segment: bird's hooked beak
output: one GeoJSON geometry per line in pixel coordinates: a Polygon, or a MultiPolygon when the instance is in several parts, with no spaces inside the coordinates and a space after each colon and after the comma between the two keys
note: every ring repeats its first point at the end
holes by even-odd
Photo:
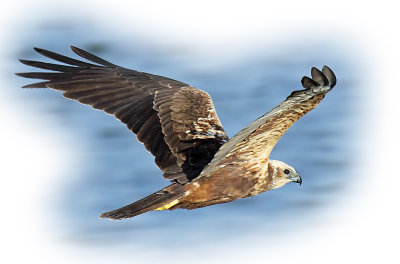
{"type": "Polygon", "coordinates": [[[299,183],[301,186],[302,182],[302,179],[297,173],[296,176],[293,180],[293,182],[299,183]]]}

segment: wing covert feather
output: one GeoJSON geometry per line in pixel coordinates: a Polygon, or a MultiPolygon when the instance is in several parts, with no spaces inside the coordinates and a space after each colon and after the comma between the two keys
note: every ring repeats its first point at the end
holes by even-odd
{"type": "Polygon", "coordinates": [[[165,140],[172,152],[177,158],[177,165],[183,168],[183,170],[188,176],[189,180],[198,176],[202,170],[212,159],[221,146],[228,140],[228,138],[217,116],[211,97],[205,92],[190,86],[178,89],[174,89],[159,91],[156,92],[154,103],[154,107],[158,112],[163,132],[165,136],[165,140]],[[165,100],[165,98],[171,98],[171,100],[165,100]]]}

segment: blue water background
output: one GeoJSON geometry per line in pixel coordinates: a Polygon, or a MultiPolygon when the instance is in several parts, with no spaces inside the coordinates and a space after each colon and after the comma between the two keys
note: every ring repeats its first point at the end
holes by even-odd
{"type": "Polygon", "coordinates": [[[355,150],[354,137],[354,123],[357,118],[353,107],[358,89],[358,71],[348,57],[350,51],[321,40],[295,43],[283,46],[283,50],[260,49],[230,63],[215,63],[219,58],[198,55],[188,47],[165,46],[161,43],[149,43],[137,36],[129,39],[123,38],[110,31],[105,32],[93,26],[80,27],[72,22],[63,24],[41,23],[17,34],[13,55],[8,58],[14,72],[30,71],[31,69],[17,63],[16,58],[48,60],[35,53],[30,47],[37,46],[77,58],[68,48],[71,43],[121,66],[177,79],[208,92],[213,99],[219,117],[230,138],[252,121],[276,106],[294,90],[301,89],[300,81],[303,75],[309,75],[312,65],[320,68],[325,64],[331,67],[337,75],[338,84],[319,106],[296,123],[281,139],[272,153],[270,158],[281,160],[295,167],[303,179],[303,185],[289,184],[280,189],[230,203],[189,211],[183,210],[152,212],[124,221],[111,221],[99,218],[100,213],[131,203],[167,185],[152,157],[125,126],[113,117],[62,97],[60,92],[54,91],[22,90],[20,86],[31,82],[10,75],[13,85],[8,92],[16,95],[16,102],[27,110],[37,122],[48,119],[56,120],[58,134],[60,130],[76,140],[80,167],[71,167],[69,171],[54,171],[54,175],[63,175],[62,184],[55,186],[47,205],[52,221],[49,231],[55,237],[67,243],[101,248],[106,247],[158,248],[182,248],[205,245],[210,241],[218,243],[247,236],[273,236],[303,228],[312,228],[319,215],[327,214],[348,192],[357,176],[352,173],[355,150]]]}

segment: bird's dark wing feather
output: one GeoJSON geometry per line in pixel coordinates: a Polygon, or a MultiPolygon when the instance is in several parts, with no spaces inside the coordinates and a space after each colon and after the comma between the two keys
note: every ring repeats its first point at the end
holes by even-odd
{"type": "Polygon", "coordinates": [[[75,47],[70,47],[77,54],[93,63],[89,63],[71,58],[44,49],[34,48],[37,52],[51,59],[67,64],[63,65],[29,60],[19,60],[24,64],[42,69],[54,71],[55,72],[39,72],[17,73],[17,75],[28,78],[46,80],[24,86],[24,88],[49,88],[63,91],[64,96],[92,106],[114,116],[127,125],[130,130],[136,134],[138,139],[155,157],[155,162],[163,172],[165,178],[183,183],[189,181],[198,176],[201,171],[211,160],[221,145],[228,139],[215,112],[211,98],[207,93],[181,82],[164,77],[128,69],[113,64],[90,53],[75,47]]]}
{"type": "Polygon", "coordinates": [[[277,142],[286,131],[290,127],[299,119],[308,112],[316,107],[324,97],[336,84],[336,78],[332,70],[325,65],[321,71],[313,67],[311,71],[312,79],[307,77],[303,77],[301,82],[305,89],[292,92],[281,104],[247,126],[221,147],[219,151],[215,154],[214,158],[204,169],[200,177],[208,173],[226,165],[236,163],[237,166],[247,166],[244,164],[259,162],[256,160],[260,158],[259,163],[268,160],[270,153],[277,142]]]}

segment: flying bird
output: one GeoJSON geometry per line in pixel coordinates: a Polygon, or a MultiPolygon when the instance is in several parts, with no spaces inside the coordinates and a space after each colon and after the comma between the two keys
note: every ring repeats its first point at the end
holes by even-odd
{"type": "Polygon", "coordinates": [[[310,70],[312,78],[303,77],[301,82],[304,89],[292,92],[284,101],[270,111],[248,125],[233,137],[229,139],[217,115],[211,98],[206,92],[179,81],[164,77],[121,67],[76,47],[71,46],[72,51],[89,62],[78,60],[39,48],[34,48],[39,54],[64,64],[58,64],[28,60],[20,60],[23,64],[54,72],[38,72],[16,73],[21,77],[44,80],[22,87],[26,88],[48,88],[63,91],[63,96],[92,106],[114,116],[127,126],[154,156],[156,165],[161,169],[164,178],[170,180],[171,184],[138,201],[118,209],[101,214],[102,218],[118,219],[129,218],[154,210],[193,209],[253,196],[269,190],[279,188],[289,182],[295,182],[301,184],[302,180],[294,168],[283,162],[269,159],[270,152],[283,134],[300,118],[319,104],[324,97],[336,84],[336,78],[332,70],[325,65],[321,71],[314,67],[310,70]]]}

